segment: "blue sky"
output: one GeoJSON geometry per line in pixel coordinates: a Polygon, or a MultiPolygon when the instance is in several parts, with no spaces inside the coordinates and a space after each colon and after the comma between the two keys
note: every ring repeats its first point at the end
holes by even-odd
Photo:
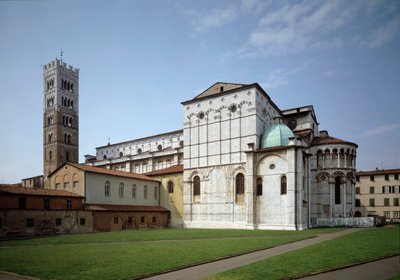
{"type": "Polygon", "coordinates": [[[314,105],[321,130],[326,129],[333,136],[359,144],[357,161],[358,169],[400,168],[400,120],[398,111],[400,98],[400,1],[335,1],[265,1],[261,0],[225,1],[61,1],[0,1],[0,90],[2,107],[0,113],[1,137],[0,183],[15,183],[24,178],[42,174],[43,87],[41,66],[59,56],[61,47],[64,52],[63,60],[80,69],[80,161],[84,160],[84,154],[95,154],[95,147],[105,145],[109,139],[114,143],[183,128],[182,102],[190,99],[217,81],[240,83],[259,83],[281,109],[309,105],[314,105]]]}

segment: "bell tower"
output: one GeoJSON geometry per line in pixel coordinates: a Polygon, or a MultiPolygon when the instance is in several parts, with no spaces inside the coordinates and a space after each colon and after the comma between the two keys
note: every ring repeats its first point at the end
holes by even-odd
{"type": "Polygon", "coordinates": [[[79,69],[71,67],[58,58],[43,66],[44,102],[43,146],[44,160],[44,188],[50,188],[49,184],[48,175],[65,162],[69,162],[78,163],[79,157],[79,69]]]}

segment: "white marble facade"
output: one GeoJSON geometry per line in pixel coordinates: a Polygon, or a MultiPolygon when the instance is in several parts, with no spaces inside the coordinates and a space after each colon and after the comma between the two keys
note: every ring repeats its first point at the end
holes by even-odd
{"type": "Polygon", "coordinates": [[[216,83],[197,96],[190,100],[182,102],[184,117],[182,130],[181,130],[96,148],[96,156],[88,159],[88,164],[137,173],[144,173],[162,169],[183,163],[183,222],[183,227],[196,228],[284,229],[291,230],[299,230],[311,227],[311,218],[324,217],[345,217],[352,216],[354,211],[354,176],[357,144],[330,137],[326,131],[319,131],[319,125],[312,105],[284,110],[280,109],[257,83],[251,84],[216,83]],[[270,145],[266,136],[268,129],[275,127],[285,129],[291,134],[282,145],[270,145]]]}

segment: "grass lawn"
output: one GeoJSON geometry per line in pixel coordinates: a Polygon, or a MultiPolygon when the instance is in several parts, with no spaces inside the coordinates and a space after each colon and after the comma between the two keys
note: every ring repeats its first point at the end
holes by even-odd
{"type": "Polygon", "coordinates": [[[387,256],[399,254],[400,226],[377,228],[369,229],[357,232],[335,239],[318,244],[302,249],[290,252],[262,261],[232,270],[207,278],[208,280],[243,279],[286,279],[306,275],[310,273],[323,271],[357,263],[364,262],[387,256]]]}
{"type": "Polygon", "coordinates": [[[290,231],[265,231],[257,230],[253,231],[239,230],[200,230],[166,229],[167,230],[131,231],[91,234],[68,235],[20,240],[0,241],[0,269],[43,279],[127,279],[183,267],[238,254],[270,247],[311,237],[321,233],[326,233],[338,230],[339,229],[317,229],[298,232],[290,231]]]}

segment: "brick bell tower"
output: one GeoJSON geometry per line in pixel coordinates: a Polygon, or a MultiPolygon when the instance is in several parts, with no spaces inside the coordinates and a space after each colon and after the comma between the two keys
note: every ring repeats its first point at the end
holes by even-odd
{"type": "Polygon", "coordinates": [[[79,159],[79,69],[71,67],[58,58],[43,66],[44,100],[44,114],[43,137],[44,169],[44,187],[48,189],[49,185],[48,175],[65,162],[69,162],[78,163],[79,159]]]}

